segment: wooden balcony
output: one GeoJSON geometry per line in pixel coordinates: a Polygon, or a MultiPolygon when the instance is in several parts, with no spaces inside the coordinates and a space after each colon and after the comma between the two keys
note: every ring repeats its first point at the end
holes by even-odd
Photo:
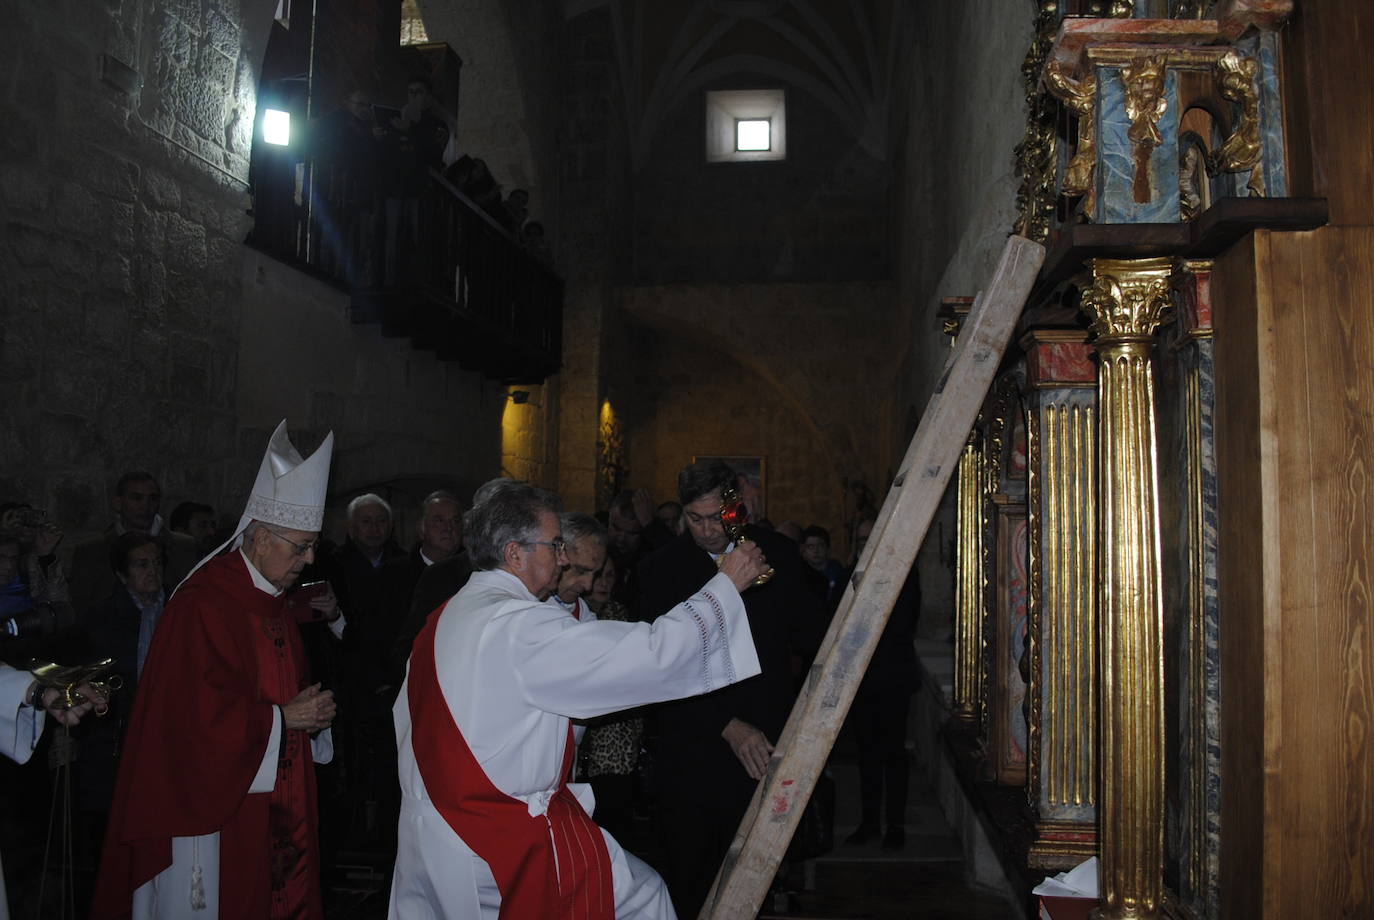
{"type": "Polygon", "coordinates": [[[277,162],[266,157],[255,164],[254,225],[248,244],[350,293],[353,322],[377,325],[383,336],[410,338],[413,346],[502,382],[535,384],[560,370],[563,281],[554,271],[518,244],[509,231],[433,171],[391,188],[380,188],[377,175],[357,175],[345,164],[320,157],[300,162],[284,154],[277,162]]]}

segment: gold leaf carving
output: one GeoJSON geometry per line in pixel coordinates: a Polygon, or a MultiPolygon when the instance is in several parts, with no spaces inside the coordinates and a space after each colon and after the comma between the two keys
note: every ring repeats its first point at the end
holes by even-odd
{"type": "Polygon", "coordinates": [[[1215,65],[1215,76],[1218,89],[1223,97],[1241,105],[1241,117],[1235,132],[1223,143],[1214,156],[1215,167],[1230,172],[1252,170],[1249,188],[1253,197],[1264,197],[1266,192],[1261,163],[1262,148],[1260,141],[1258,92],[1256,81],[1258,65],[1255,60],[1231,50],[1220,58],[1215,65]]]}
{"type": "Polygon", "coordinates": [[[1061,63],[1053,61],[1046,66],[1045,82],[1050,91],[1078,116],[1078,142],[1076,152],[1066,168],[1062,191],[1069,196],[1084,195],[1083,213],[1090,218],[1095,209],[1095,195],[1094,174],[1096,158],[1095,121],[1094,114],[1097,89],[1096,76],[1091,72],[1078,81],[1072,78],[1061,63]]]}
{"type": "Polygon", "coordinates": [[[1091,259],[1093,278],[1092,285],[1083,290],[1082,305],[1092,318],[1092,326],[1100,344],[1149,339],[1172,305],[1170,282],[1172,267],[1169,258],[1137,260],[1091,259]]]}

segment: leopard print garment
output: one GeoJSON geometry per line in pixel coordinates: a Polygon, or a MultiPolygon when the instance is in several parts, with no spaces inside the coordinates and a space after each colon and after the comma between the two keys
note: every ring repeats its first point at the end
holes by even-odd
{"type": "MultiPolygon", "coordinates": [[[[579,777],[586,778],[607,774],[622,775],[634,774],[637,766],[643,733],[643,718],[633,715],[614,714],[591,721],[579,749],[579,777]]],[[[597,615],[599,620],[631,621],[632,617],[624,605],[610,600],[597,615]]]]}

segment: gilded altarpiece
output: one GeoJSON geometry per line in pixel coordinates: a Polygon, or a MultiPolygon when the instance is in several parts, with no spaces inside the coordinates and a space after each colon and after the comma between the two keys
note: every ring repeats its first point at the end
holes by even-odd
{"type": "Polygon", "coordinates": [[[1041,288],[1027,308],[1058,319],[1024,334],[1029,464],[1029,712],[1028,791],[1039,831],[1029,861],[1051,871],[1099,854],[1100,920],[1220,917],[1219,857],[1244,848],[1222,840],[1221,789],[1217,462],[1213,429],[1215,398],[1209,262],[1255,228],[1310,230],[1326,220],[1320,199],[1281,199],[1290,193],[1279,29],[1293,12],[1295,0],[1037,0],[1033,39],[1023,67],[1028,111],[1025,139],[1017,149],[1019,231],[1050,245],[1041,288]],[[1071,328],[1072,300],[1064,285],[1077,289],[1091,335],[1071,328]],[[1072,353],[1077,372],[1046,370],[1072,353]]]}
{"type": "Polygon", "coordinates": [[[985,730],[987,763],[996,782],[1008,785],[1024,785],[1026,778],[1027,727],[1025,711],[1026,681],[1022,673],[1026,660],[1028,541],[1026,507],[1027,456],[1025,417],[1021,399],[1023,373],[1019,367],[1007,372],[995,383],[985,416],[987,420],[985,456],[989,457],[985,519],[988,527],[986,584],[991,587],[992,601],[989,605],[984,670],[988,676],[989,698],[985,730]]]}
{"type": "Polygon", "coordinates": [[[1030,849],[1031,865],[1051,872],[1072,866],[1097,852],[1096,741],[1097,710],[1096,619],[1096,370],[1086,331],[1075,329],[1030,330],[1021,340],[1027,367],[1025,401],[1027,410],[1029,541],[1028,621],[1030,666],[1028,794],[1036,815],[1037,839],[1030,849]]]}
{"type": "Polygon", "coordinates": [[[953,717],[965,726],[977,726],[982,722],[983,700],[984,573],[983,566],[983,504],[984,488],[982,440],[979,429],[975,426],[961,454],[957,475],[955,615],[955,659],[953,717]]]}

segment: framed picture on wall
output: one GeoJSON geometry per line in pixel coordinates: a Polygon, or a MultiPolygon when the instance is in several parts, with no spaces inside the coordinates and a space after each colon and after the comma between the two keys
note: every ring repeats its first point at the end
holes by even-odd
{"type": "Polygon", "coordinates": [[[740,475],[740,492],[748,510],[750,521],[758,521],[766,516],[766,467],[765,458],[760,456],[734,456],[698,455],[693,457],[693,463],[719,460],[727,464],[740,475]]]}

